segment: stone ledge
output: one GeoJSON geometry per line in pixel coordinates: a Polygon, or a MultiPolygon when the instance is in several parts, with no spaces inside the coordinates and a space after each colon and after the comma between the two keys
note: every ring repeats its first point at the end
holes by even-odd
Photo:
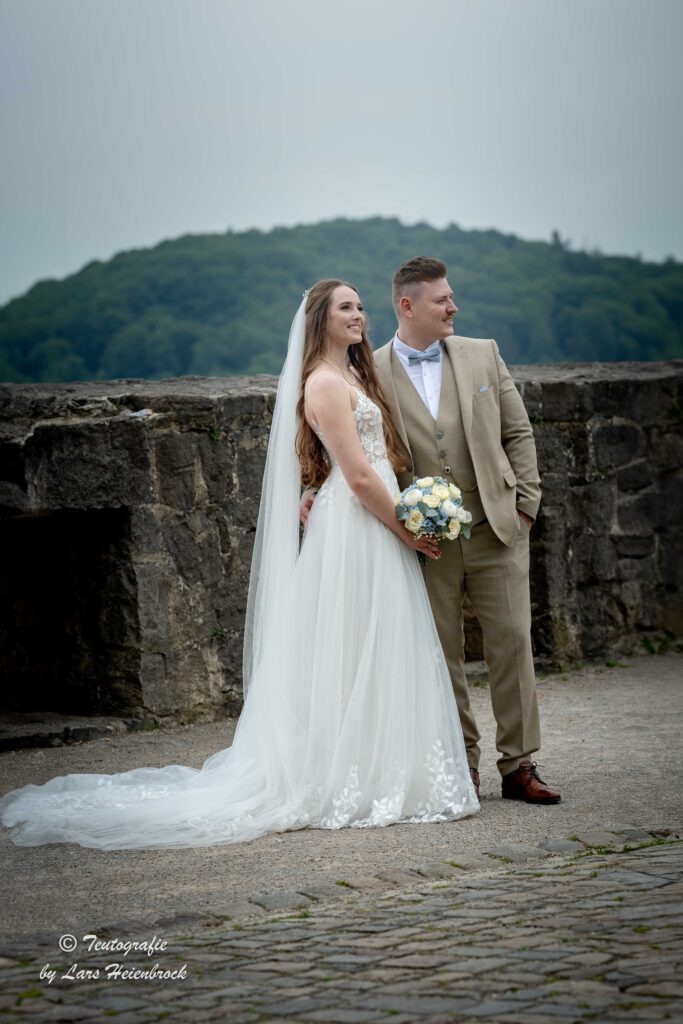
{"type": "Polygon", "coordinates": [[[153,730],[159,727],[159,722],[146,716],[133,717],[65,716],[53,713],[38,714],[24,713],[6,714],[0,714],[0,752],[23,749],[60,746],[85,742],[119,734],[153,730]]]}

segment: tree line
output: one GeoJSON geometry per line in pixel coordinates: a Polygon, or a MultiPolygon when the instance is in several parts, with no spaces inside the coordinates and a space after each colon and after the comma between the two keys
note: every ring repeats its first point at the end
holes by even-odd
{"type": "Polygon", "coordinates": [[[420,253],[444,259],[459,308],[455,332],[472,337],[495,338],[507,363],[573,361],[656,360],[683,357],[683,265],[670,257],[662,263],[577,251],[555,231],[549,242],[531,242],[495,231],[463,231],[454,224],[440,230],[425,224],[406,226],[395,219],[375,218],[363,220],[338,219],[313,225],[208,235],[188,235],[145,249],[120,253],[108,261],[94,261],[64,280],[44,280],[0,309],[0,380],[33,382],[278,373],[284,358],[290,321],[304,290],[322,277],[341,277],[357,286],[369,315],[371,336],[376,346],[390,339],[396,327],[390,300],[391,273],[399,264],[420,253]]]}

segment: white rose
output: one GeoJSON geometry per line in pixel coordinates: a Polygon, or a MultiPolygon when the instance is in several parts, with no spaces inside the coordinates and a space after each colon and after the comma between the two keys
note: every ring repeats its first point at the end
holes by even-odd
{"type": "Polygon", "coordinates": [[[414,534],[418,533],[424,521],[424,516],[419,510],[415,509],[405,521],[405,525],[408,530],[414,534]]]}
{"type": "Polygon", "coordinates": [[[460,489],[450,482],[448,486],[450,496],[453,500],[460,499],[462,495],[460,489]]]}
{"type": "Polygon", "coordinates": [[[448,499],[442,503],[442,512],[450,518],[456,517],[458,513],[458,506],[455,505],[454,502],[448,499]]]}
{"type": "Polygon", "coordinates": [[[449,498],[449,492],[448,487],[442,484],[435,484],[432,489],[432,494],[436,496],[441,502],[449,498]]]}
{"type": "Polygon", "coordinates": [[[456,513],[457,520],[461,523],[470,523],[472,519],[472,514],[461,506],[457,508],[456,513]]]}
{"type": "Polygon", "coordinates": [[[427,505],[427,507],[434,509],[438,508],[440,503],[439,498],[433,494],[427,494],[422,497],[423,503],[427,505]]]}
{"type": "Polygon", "coordinates": [[[461,531],[461,523],[456,519],[454,518],[449,521],[448,530],[448,538],[451,539],[457,538],[457,537],[461,531]]]}
{"type": "Polygon", "coordinates": [[[414,488],[408,491],[403,500],[404,504],[410,507],[414,507],[422,498],[422,491],[416,488],[414,488]]]}
{"type": "Polygon", "coordinates": [[[434,483],[434,478],[430,476],[422,478],[416,480],[416,486],[422,488],[431,487],[434,483]]]}

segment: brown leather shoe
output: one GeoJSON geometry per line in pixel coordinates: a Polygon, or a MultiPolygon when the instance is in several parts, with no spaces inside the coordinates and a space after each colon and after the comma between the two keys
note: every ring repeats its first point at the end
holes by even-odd
{"type": "Polygon", "coordinates": [[[481,798],[480,797],[480,777],[478,769],[470,767],[470,776],[476,792],[477,799],[481,798]]]}
{"type": "Polygon", "coordinates": [[[552,789],[541,780],[536,769],[536,762],[525,761],[521,763],[516,770],[502,776],[502,798],[522,800],[529,803],[542,804],[555,804],[560,802],[561,796],[559,792],[552,789]]]}

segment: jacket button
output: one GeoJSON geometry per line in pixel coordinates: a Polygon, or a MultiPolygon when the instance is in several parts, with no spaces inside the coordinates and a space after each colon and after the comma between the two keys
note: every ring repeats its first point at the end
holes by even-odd
{"type": "Polygon", "coordinates": [[[440,430],[436,432],[436,438],[439,440],[443,439],[444,435],[443,431],[440,430]]]}
{"type": "Polygon", "coordinates": [[[451,474],[451,467],[447,465],[444,465],[443,470],[444,468],[444,472],[449,475],[451,474]]]}
{"type": "Polygon", "coordinates": [[[445,458],[446,458],[447,454],[445,450],[439,450],[439,453],[440,457],[445,458]]]}

